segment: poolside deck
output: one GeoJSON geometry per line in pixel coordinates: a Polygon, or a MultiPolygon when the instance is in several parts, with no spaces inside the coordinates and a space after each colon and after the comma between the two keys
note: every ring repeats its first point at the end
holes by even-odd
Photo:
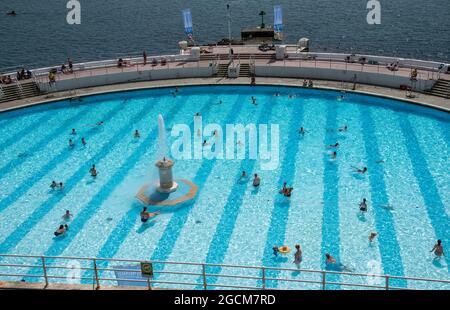
{"type": "MultiPolygon", "coordinates": [[[[76,92],[70,91],[57,92],[45,95],[19,100],[7,102],[0,105],[0,112],[34,105],[54,101],[72,98],[75,96],[85,96],[110,92],[115,92],[142,89],[150,88],[167,87],[194,85],[248,85],[251,79],[247,78],[227,79],[221,78],[188,78],[184,79],[176,79],[138,82],[77,89],[76,92]]],[[[423,105],[450,112],[450,100],[430,95],[415,93],[416,98],[406,98],[405,91],[384,87],[358,84],[356,88],[355,92],[365,94],[376,95],[395,99],[402,100],[416,104],[423,105]]],[[[279,85],[301,87],[302,80],[295,78],[257,77],[256,81],[257,85],[279,85]]],[[[318,80],[314,82],[315,88],[324,89],[342,90],[342,82],[318,80]]],[[[351,92],[350,88],[345,91],[351,92]]]]}

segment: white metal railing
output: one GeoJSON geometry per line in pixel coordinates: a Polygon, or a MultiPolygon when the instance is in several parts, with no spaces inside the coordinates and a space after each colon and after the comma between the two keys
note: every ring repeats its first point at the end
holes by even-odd
{"type": "Polygon", "coordinates": [[[43,256],[8,254],[0,254],[0,279],[23,278],[32,279],[31,282],[44,283],[47,287],[50,282],[61,283],[68,280],[76,280],[86,284],[92,284],[93,289],[97,289],[104,285],[115,286],[125,282],[129,285],[147,286],[149,290],[155,283],[162,287],[184,288],[186,287],[202,289],[214,288],[255,289],[273,289],[271,284],[291,283],[301,285],[295,288],[312,288],[325,290],[331,286],[370,289],[394,290],[403,289],[424,289],[423,285],[416,285],[417,282],[429,285],[436,283],[440,285],[439,289],[450,289],[450,280],[393,276],[377,274],[367,274],[321,270],[296,269],[258,266],[250,266],[188,262],[150,261],[153,265],[153,278],[135,277],[140,274],[140,268],[129,268],[133,267],[140,267],[141,260],[106,258],[43,256]],[[285,272],[293,272],[304,275],[308,278],[282,277],[277,274],[285,272]],[[78,266],[76,269],[80,271],[78,276],[71,275],[74,269],[74,264],[78,266]],[[219,283],[225,279],[237,281],[237,284],[233,282],[219,283]],[[111,266],[112,263],[117,264],[130,264],[127,266],[111,266]],[[248,280],[256,281],[256,285],[246,284],[248,280]],[[400,286],[394,282],[400,281],[408,284],[400,286]],[[220,273],[224,270],[232,270],[233,272],[220,273]],[[176,276],[175,281],[169,277],[171,275],[176,276]],[[179,268],[172,270],[172,266],[179,268]],[[117,275],[121,272],[124,276],[117,275]]]}

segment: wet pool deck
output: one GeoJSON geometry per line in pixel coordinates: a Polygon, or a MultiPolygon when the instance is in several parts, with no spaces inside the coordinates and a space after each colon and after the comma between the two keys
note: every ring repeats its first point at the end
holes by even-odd
{"type": "MultiPolygon", "coordinates": [[[[104,93],[163,87],[167,87],[197,85],[250,85],[250,79],[246,77],[233,79],[216,77],[214,78],[191,78],[138,82],[109,85],[79,89],[75,91],[68,91],[58,92],[30,98],[7,102],[0,104],[0,112],[55,101],[81,96],[85,96],[104,93]]],[[[450,112],[450,99],[447,99],[420,93],[414,93],[415,98],[406,98],[406,92],[402,90],[370,85],[357,84],[355,92],[364,94],[375,95],[427,106],[450,112]]],[[[256,85],[273,85],[301,87],[303,79],[293,78],[256,77],[256,85]]],[[[314,80],[314,88],[319,89],[343,90],[343,86],[342,82],[319,80],[314,80]]],[[[352,83],[344,83],[344,88],[347,92],[351,92],[352,83]]]]}

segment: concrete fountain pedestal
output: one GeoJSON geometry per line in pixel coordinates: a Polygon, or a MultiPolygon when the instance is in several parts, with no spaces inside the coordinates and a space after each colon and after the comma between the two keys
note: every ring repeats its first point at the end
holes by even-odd
{"type": "Polygon", "coordinates": [[[174,180],[173,177],[172,168],[175,162],[169,159],[164,158],[161,160],[157,161],[155,165],[159,171],[159,183],[154,186],[147,184],[141,187],[136,196],[136,198],[146,205],[155,206],[174,206],[190,200],[194,198],[199,188],[193,183],[184,179],[180,179],[174,180]]]}

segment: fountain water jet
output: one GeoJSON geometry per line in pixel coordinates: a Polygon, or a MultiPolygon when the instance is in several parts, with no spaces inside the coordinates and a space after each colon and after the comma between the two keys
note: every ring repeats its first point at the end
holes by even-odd
{"type": "Polygon", "coordinates": [[[155,165],[158,169],[159,173],[159,179],[154,187],[149,184],[147,184],[141,187],[136,196],[140,201],[147,205],[170,206],[176,205],[184,202],[193,199],[197,193],[198,187],[190,181],[183,179],[176,180],[179,182],[174,181],[172,169],[175,163],[173,160],[169,159],[167,155],[168,150],[164,120],[161,114],[158,117],[158,151],[157,155],[160,159],[156,161],[155,165]]]}

